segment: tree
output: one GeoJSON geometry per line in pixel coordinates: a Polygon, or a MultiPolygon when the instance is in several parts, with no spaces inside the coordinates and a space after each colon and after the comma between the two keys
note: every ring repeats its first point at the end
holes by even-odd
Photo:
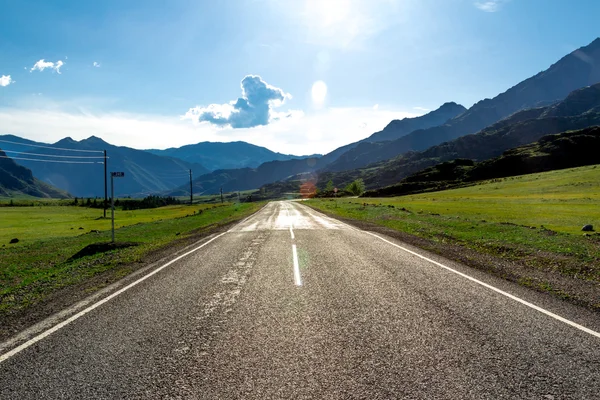
{"type": "Polygon", "coordinates": [[[329,180],[327,184],[326,183],[325,191],[326,193],[330,193],[334,191],[334,185],[332,181],[333,180],[329,180]]]}
{"type": "Polygon", "coordinates": [[[356,196],[360,196],[365,190],[365,186],[363,180],[359,178],[354,181],[348,185],[347,185],[345,189],[346,191],[351,193],[356,196]]]}

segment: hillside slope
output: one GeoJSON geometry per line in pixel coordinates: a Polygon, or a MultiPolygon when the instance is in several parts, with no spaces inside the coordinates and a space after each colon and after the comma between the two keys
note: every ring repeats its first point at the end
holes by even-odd
{"type": "Polygon", "coordinates": [[[420,129],[425,129],[441,125],[458,116],[467,110],[465,107],[454,102],[447,102],[435,110],[421,116],[412,118],[404,118],[400,120],[392,120],[382,131],[376,132],[358,143],[368,143],[379,142],[398,139],[420,129]]]}
{"type": "Polygon", "coordinates": [[[340,186],[359,177],[364,180],[368,188],[377,188],[391,185],[416,172],[439,163],[460,158],[471,159],[480,161],[499,156],[506,150],[534,142],[545,135],[586,128],[600,124],[600,84],[591,86],[574,91],[562,101],[551,106],[536,108],[518,112],[505,119],[494,124],[476,134],[467,135],[433,147],[421,152],[411,152],[389,160],[358,169],[332,173],[320,173],[318,186],[323,187],[329,179],[340,186]]]}
{"type": "MultiPolygon", "coordinates": [[[[331,162],[346,151],[360,142],[356,142],[339,148],[319,158],[310,157],[308,158],[266,162],[255,168],[229,169],[220,169],[194,179],[194,190],[200,193],[217,193],[221,187],[226,191],[254,189],[271,182],[275,182],[297,174],[314,172],[331,162]]],[[[381,131],[375,133],[365,140],[376,140],[380,137],[400,136],[408,134],[413,128],[429,126],[438,123],[442,123],[462,112],[465,108],[455,103],[446,103],[439,108],[422,116],[393,121],[381,131]]],[[[182,195],[188,192],[187,185],[183,185],[168,193],[172,195],[182,195]]]]}
{"type": "Polygon", "coordinates": [[[545,70],[522,82],[493,98],[480,101],[465,112],[444,125],[417,131],[393,141],[382,143],[365,143],[347,152],[325,168],[329,171],[343,171],[361,167],[376,162],[388,159],[410,151],[421,151],[444,142],[478,131],[520,110],[546,105],[564,99],[571,91],[600,82],[600,37],[588,45],[572,52],[545,70]]]}
{"type": "MultiPolygon", "coordinates": [[[[0,142],[8,150],[38,154],[42,156],[28,156],[24,158],[46,159],[43,155],[74,156],[102,156],[102,153],[80,153],[55,149],[60,148],[83,150],[106,150],[108,157],[108,171],[125,171],[125,178],[119,180],[115,187],[116,193],[120,196],[130,195],[135,196],[156,193],[175,188],[180,185],[189,181],[189,169],[197,176],[209,171],[200,164],[189,163],[175,158],[154,155],[142,150],[111,145],[99,138],[93,136],[85,140],[77,141],[70,138],[65,138],[51,145],[43,144],[49,148],[40,148],[28,147],[0,142]]],[[[17,160],[19,164],[29,168],[37,178],[79,197],[104,197],[104,167],[101,159],[91,159],[95,164],[75,164],[21,160],[17,160]]],[[[72,159],[76,161],[91,161],[88,159],[72,159]]],[[[9,155],[17,157],[19,153],[9,153],[9,155]]],[[[4,140],[6,136],[0,136],[0,140],[4,140]]],[[[59,160],[73,160],[71,159],[59,158],[59,160]]],[[[12,142],[15,137],[11,136],[12,142]]]]}
{"type": "Polygon", "coordinates": [[[0,150],[0,196],[5,197],[16,197],[25,195],[43,198],[67,198],[71,197],[68,193],[44,183],[33,177],[31,170],[19,165],[13,160],[7,157],[6,153],[0,150]]]}
{"type": "Polygon", "coordinates": [[[596,126],[579,130],[544,136],[534,143],[508,150],[502,156],[483,161],[478,163],[467,159],[459,159],[439,164],[425,169],[407,177],[398,184],[366,192],[364,196],[371,197],[407,195],[426,191],[439,190],[462,186],[471,182],[529,174],[590,165],[600,164],[600,154],[597,150],[600,146],[600,127],[596,126]]]}
{"type": "MultiPolygon", "coordinates": [[[[285,179],[293,175],[305,172],[307,170],[314,170],[316,164],[319,159],[313,158],[283,161],[273,161],[261,164],[257,169],[250,168],[223,170],[218,170],[211,173],[200,176],[193,181],[194,192],[200,194],[209,194],[218,193],[221,187],[225,192],[253,189],[255,189],[267,183],[274,182],[285,179]]],[[[167,194],[175,196],[186,194],[189,189],[186,185],[184,185],[174,190],[167,192],[167,194]]]]}

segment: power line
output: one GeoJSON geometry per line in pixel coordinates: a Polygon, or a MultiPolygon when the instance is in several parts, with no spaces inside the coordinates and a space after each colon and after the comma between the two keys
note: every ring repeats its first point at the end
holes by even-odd
{"type": "Polygon", "coordinates": [[[34,145],[30,144],[11,141],[0,139],[0,142],[26,146],[40,148],[68,151],[78,152],[99,153],[103,153],[103,151],[99,150],[89,150],[75,149],[61,148],[48,146],[38,145],[34,145]]]}
{"type": "Polygon", "coordinates": [[[45,160],[26,158],[18,157],[0,156],[0,158],[23,160],[31,161],[48,162],[58,163],[75,164],[104,164],[103,162],[95,161],[71,161],[49,160],[45,160]]]}
{"type": "Polygon", "coordinates": [[[99,158],[103,160],[104,156],[72,156],[44,154],[15,151],[7,150],[0,150],[6,153],[15,153],[24,155],[39,156],[46,157],[67,158],[78,158],[93,159],[97,159],[99,158]]]}
{"type": "Polygon", "coordinates": [[[189,177],[189,173],[188,175],[168,175],[154,174],[154,176],[167,179],[177,179],[179,178],[186,179],[189,177]]]}

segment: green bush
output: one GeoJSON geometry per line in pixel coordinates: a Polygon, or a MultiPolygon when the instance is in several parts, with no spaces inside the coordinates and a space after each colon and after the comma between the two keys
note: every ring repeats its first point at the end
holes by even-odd
{"type": "Polygon", "coordinates": [[[365,185],[362,179],[357,179],[353,181],[353,182],[346,186],[345,191],[349,192],[356,196],[359,196],[364,193],[365,189],[365,185]]]}

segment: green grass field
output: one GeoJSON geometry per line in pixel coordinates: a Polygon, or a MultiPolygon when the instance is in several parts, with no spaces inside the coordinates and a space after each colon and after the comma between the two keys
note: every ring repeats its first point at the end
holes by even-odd
{"type": "Polygon", "coordinates": [[[549,229],[567,233],[580,234],[582,225],[593,223],[600,226],[600,168],[592,166],[501,179],[474,186],[459,189],[393,198],[371,199],[360,200],[368,203],[401,205],[416,212],[437,213],[443,215],[467,217],[474,219],[485,219],[491,222],[507,222],[530,226],[544,226],[549,229]]]}
{"type": "Polygon", "coordinates": [[[238,204],[227,203],[215,205],[174,206],[146,210],[120,211],[117,215],[116,240],[126,242],[137,242],[137,246],[84,257],[73,260],[72,256],[89,244],[110,241],[110,220],[95,220],[102,215],[102,210],[60,206],[0,208],[0,216],[2,223],[2,240],[12,237],[23,239],[16,245],[7,244],[0,248],[0,322],[2,317],[26,308],[42,300],[53,292],[66,286],[77,284],[97,275],[109,271],[111,275],[107,280],[107,284],[129,273],[150,253],[164,248],[177,239],[183,239],[194,233],[241,219],[258,210],[265,203],[244,203],[238,204]],[[100,233],[89,233],[93,229],[98,229],[100,233]],[[79,225],[86,229],[79,230],[79,225]]]}
{"type": "Polygon", "coordinates": [[[371,222],[436,242],[456,244],[506,259],[519,262],[529,267],[554,271],[571,277],[600,282],[600,236],[595,234],[585,237],[581,229],[584,224],[593,224],[596,229],[600,229],[600,168],[590,166],[488,181],[474,186],[451,190],[415,195],[388,198],[312,199],[307,204],[327,212],[345,217],[371,222]]]}
{"type": "MultiPolygon", "coordinates": [[[[98,230],[102,231],[111,229],[110,210],[107,210],[107,219],[103,219],[103,210],[84,207],[64,206],[38,206],[36,207],[0,207],[0,244],[6,244],[13,238],[17,238],[21,241],[16,246],[33,241],[46,238],[71,237],[80,235],[91,230],[98,230]]],[[[139,223],[145,223],[167,219],[178,218],[193,214],[202,210],[213,207],[212,203],[199,205],[179,205],[150,209],[126,211],[115,210],[115,228],[118,228],[139,223]]]]}

